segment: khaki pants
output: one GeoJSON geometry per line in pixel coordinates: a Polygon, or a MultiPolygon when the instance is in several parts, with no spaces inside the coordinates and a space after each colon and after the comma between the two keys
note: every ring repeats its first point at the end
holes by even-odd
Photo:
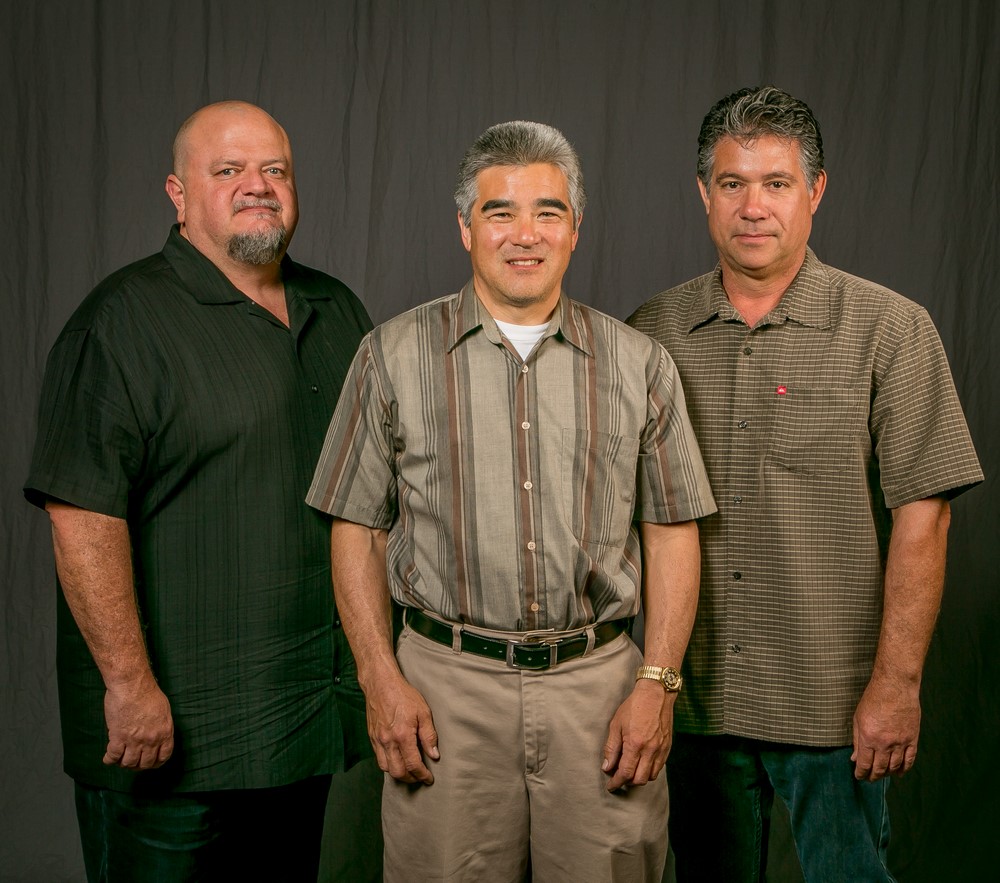
{"type": "Polygon", "coordinates": [[[398,642],[397,657],[404,675],[422,693],[430,706],[439,736],[440,762],[427,761],[436,779],[432,786],[400,784],[387,775],[383,791],[384,879],[390,883],[421,883],[425,881],[515,882],[523,880],[530,856],[533,883],[628,881],[660,881],[666,854],[667,791],[664,774],[648,785],[613,794],[606,792],[607,775],[602,772],[603,747],[613,713],[632,689],[641,655],[625,634],[587,655],[543,672],[510,669],[503,662],[455,652],[405,628],[398,642]]]}

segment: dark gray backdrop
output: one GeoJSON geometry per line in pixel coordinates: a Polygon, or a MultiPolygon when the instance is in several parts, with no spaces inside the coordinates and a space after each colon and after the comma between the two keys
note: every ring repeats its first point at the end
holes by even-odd
{"type": "MultiPolygon", "coordinates": [[[[992,880],[998,813],[997,575],[1000,507],[996,506],[999,258],[997,113],[1000,108],[1000,17],[994,0],[786,2],[779,0],[617,0],[495,0],[165,2],[4,0],[0,13],[3,276],[0,496],[3,589],[0,598],[0,880],[82,880],[69,780],[62,774],[54,677],[54,581],[46,518],[19,497],[34,431],[34,412],[46,353],[66,318],[96,281],[123,264],[159,249],[173,217],[162,187],[175,128],[198,105],[232,96],[260,103],[286,126],[295,150],[302,219],[291,251],[297,259],[338,275],[360,294],[376,321],[459,287],[470,274],[450,199],[456,165],[468,143],[488,124],[511,118],[539,119],[562,128],[581,153],[591,199],[566,287],[575,297],[622,318],[651,294],[709,269],[714,261],[694,183],[696,133],[710,103],[737,87],[772,81],[809,102],[822,123],[830,181],[811,241],[822,260],[890,286],[925,305],[940,328],[988,479],[954,506],[947,592],[924,683],[924,723],[918,767],[891,792],[895,827],[892,855],[902,881],[992,880]]],[[[326,878],[362,879],[377,868],[373,770],[364,767],[337,784],[328,823],[326,878]]],[[[794,880],[794,858],[779,835],[773,879],[794,880]]]]}

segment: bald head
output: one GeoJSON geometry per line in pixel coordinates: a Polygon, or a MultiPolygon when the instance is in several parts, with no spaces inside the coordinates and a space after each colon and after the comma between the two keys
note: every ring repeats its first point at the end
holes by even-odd
{"type": "Polygon", "coordinates": [[[181,124],[174,139],[172,150],[173,173],[183,179],[183,169],[192,144],[198,142],[200,133],[204,130],[225,126],[228,122],[256,117],[261,123],[272,126],[288,146],[287,152],[290,160],[291,152],[286,132],[277,121],[262,109],[250,103],[236,100],[226,100],[204,106],[196,111],[181,124]]]}
{"type": "Polygon", "coordinates": [[[281,260],[297,222],[297,204],[290,144],[284,129],[263,109],[242,101],[222,101],[199,109],[181,125],[173,144],[173,172],[166,181],[166,190],[176,208],[181,234],[219,267],[276,265],[281,260]]]}

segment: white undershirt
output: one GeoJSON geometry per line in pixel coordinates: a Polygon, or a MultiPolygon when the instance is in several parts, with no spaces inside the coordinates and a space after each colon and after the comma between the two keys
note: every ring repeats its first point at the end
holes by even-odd
{"type": "Polygon", "coordinates": [[[503,334],[513,345],[524,361],[549,327],[549,322],[539,325],[519,325],[495,320],[497,326],[503,334]]]}

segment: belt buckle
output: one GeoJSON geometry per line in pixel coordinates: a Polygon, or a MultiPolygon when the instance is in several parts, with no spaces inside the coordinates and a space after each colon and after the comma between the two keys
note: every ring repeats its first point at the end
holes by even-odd
{"type": "Polygon", "coordinates": [[[505,658],[507,667],[518,670],[533,670],[542,671],[556,666],[558,658],[558,641],[552,642],[546,642],[539,640],[526,640],[522,641],[514,640],[508,640],[506,643],[506,654],[505,658]],[[518,664],[514,655],[515,647],[523,645],[531,645],[538,646],[545,644],[549,647],[549,660],[546,666],[535,668],[528,666],[518,664]]]}

